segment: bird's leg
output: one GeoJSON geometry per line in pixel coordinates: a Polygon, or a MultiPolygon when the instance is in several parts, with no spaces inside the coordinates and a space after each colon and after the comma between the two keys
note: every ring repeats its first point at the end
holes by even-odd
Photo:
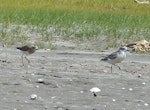
{"type": "Polygon", "coordinates": [[[25,58],[28,62],[26,69],[26,74],[30,73],[29,72],[29,65],[30,61],[27,57],[26,55],[25,58]]]}
{"type": "Polygon", "coordinates": [[[121,69],[118,65],[114,65],[117,66],[119,69],[120,71],[121,69]]]}
{"type": "Polygon", "coordinates": [[[112,64],[111,66],[111,74],[112,72],[112,64]]]}
{"type": "Polygon", "coordinates": [[[28,62],[29,65],[30,61],[25,55],[25,58],[28,62]]]}
{"type": "Polygon", "coordinates": [[[24,67],[23,57],[23,53],[21,57],[22,57],[22,64],[24,67]]]}

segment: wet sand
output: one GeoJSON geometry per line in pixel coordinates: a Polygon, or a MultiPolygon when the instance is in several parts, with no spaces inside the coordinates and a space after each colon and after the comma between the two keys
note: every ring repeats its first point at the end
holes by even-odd
{"type": "Polygon", "coordinates": [[[27,57],[31,60],[29,67],[23,67],[21,63],[21,52],[15,49],[1,49],[1,53],[0,55],[1,59],[0,74],[0,109],[3,110],[150,110],[150,74],[150,55],[140,55],[132,53],[132,54],[129,53],[126,60],[120,64],[121,69],[120,71],[117,67],[113,67],[113,73],[110,73],[110,66],[108,63],[100,61],[102,57],[112,52],[109,51],[103,52],[82,51],[74,50],[54,50],[50,51],[46,50],[39,50],[35,53],[27,57]],[[94,97],[90,90],[93,87],[97,87],[101,89],[101,92],[97,93],[97,97],[94,97]],[[37,99],[33,100],[30,99],[30,95],[35,94],[37,95],[37,99]],[[38,79],[43,79],[43,82],[38,82],[38,79]],[[27,69],[29,73],[26,74],[27,69]]]}

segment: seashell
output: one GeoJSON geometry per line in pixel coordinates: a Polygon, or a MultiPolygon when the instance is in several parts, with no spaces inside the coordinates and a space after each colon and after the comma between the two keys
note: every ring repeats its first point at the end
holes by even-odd
{"type": "Polygon", "coordinates": [[[131,88],[129,88],[129,91],[133,91],[133,89],[131,88]]]}
{"type": "Polygon", "coordinates": [[[101,91],[98,87],[94,87],[90,89],[90,92],[95,92],[96,93],[101,91]]]}
{"type": "Polygon", "coordinates": [[[125,90],[127,88],[123,87],[122,86],[122,90],[125,90]]]}
{"type": "Polygon", "coordinates": [[[149,106],[149,104],[148,103],[144,103],[145,106],[149,106]]]}
{"type": "Polygon", "coordinates": [[[36,94],[32,94],[30,97],[31,100],[36,100],[37,99],[37,95],[36,94]]]}
{"type": "Polygon", "coordinates": [[[90,93],[91,91],[96,98],[97,95],[96,94],[97,92],[101,92],[101,91],[98,87],[94,87],[90,89],[90,93]]]}
{"type": "Polygon", "coordinates": [[[85,92],[84,91],[80,91],[81,94],[85,92]]]}
{"type": "Polygon", "coordinates": [[[147,84],[145,83],[147,82],[142,82],[143,85],[147,84]]]}
{"type": "Polygon", "coordinates": [[[35,74],[33,73],[30,75],[35,76],[35,74]]]}
{"type": "Polygon", "coordinates": [[[39,80],[38,78],[38,83],[44,83],[44,80],[40,78],[39,80]]]}
{"type": "Polygon", "coordinates": [[[117,99],[112,99],[113,102],[117,101],[115,100],[117,99]]]}
{"type": "Polygon", "coordinates": [[[101,70],[105,73],[108,73],[108,71],[106,70],[101,70]]]}
{"type": "Polygon", "coordinates": [[[39,88],[39,85],[34,86],[37,88],[39,88]]]}
{"type": "Polygon", "coordinates": [[[51,99],[55,99],[56,97],[57,96],[52,96],[51,99]]]}

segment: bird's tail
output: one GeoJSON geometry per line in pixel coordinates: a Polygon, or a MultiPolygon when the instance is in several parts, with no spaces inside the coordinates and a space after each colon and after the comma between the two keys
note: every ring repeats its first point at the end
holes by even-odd
{"type": "Polygon", "coordinates": [[[106,58],[102,58],[101,61],[107,61],[108,60],[107,57],[106,58]]]}

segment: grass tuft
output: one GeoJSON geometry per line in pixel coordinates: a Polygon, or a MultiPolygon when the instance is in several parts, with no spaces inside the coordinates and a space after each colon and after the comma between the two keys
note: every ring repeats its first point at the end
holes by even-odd
{"type": "MultiPolygon", "coordinates": [[[[150,5],[141,5],[137,4],[133,1],[129,0],[123,0],[125,1],[119,0],[31,0],[1,0],[0,9],[1,16],[0,17],[0,39],[2,43],[6,43],[8,45],[14,45],[18,43],[34,42],[38,44],[43,48],[51,47],[52,42],[56,36],[62,36],[59,38],[68,39],[72,39],[73,36],[75,39],[79,39],[83,41],[86,39],[91,40],[96,39],[108,44],[108,46],[117,46],[124,42],[126,43],[132,41],[144,39],[149,40],[150,31],[150,13],[149,15],[150,5]],[[101,38],[106,35],[105,39],[101,38]],[[46,45],[42,43],[45,41],[46,45]]],[[[98,45],[103,45],[102,43],[98,45]]]]}

